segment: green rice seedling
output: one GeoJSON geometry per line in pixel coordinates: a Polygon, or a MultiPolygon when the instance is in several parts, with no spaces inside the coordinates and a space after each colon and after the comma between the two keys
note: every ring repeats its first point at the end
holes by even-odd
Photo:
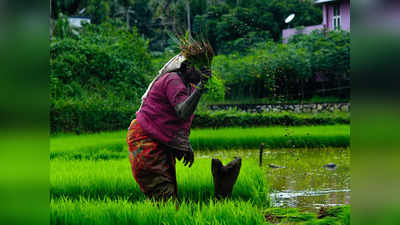
{"type": "MultiPolygon", "coordinates": [[[[119,197],[127,198],[133,201],[142,200],[146,198],[141,192],[132,175],[130,165],[128,160],[109,160],[105,161],[77,160],[68,161],[55,159],[50,161],[50,193],[53,198],[59,198],[63,196],[75,199],[81,197],[94,198],[98,199],[109,198],[115,199],[119,197]]],[[[207,201],[213,197],[214,190],[211,172],[211,159],[196,159],[192,168],[184,167],[181,163],[177,162],[177,171],[178,193],[180,199],[192,201],[207,201]]],[[[232,199],[250,200],[258,205],[269,205],[268,188],[265,181],[265,174],[257,165],[256,160],[243,160],[242,168],[232,194],[232,199]]]]}
{"type": "Polygon", "coordinates": [[[58,158],[67,159],[118,159],[127,157],[128,147],[126,143],[126,136],[127,130],[122,131],[108,132],[103,132],[94,134],[74,135],[70,134],[58,135],[50,138],[50,159],[58,158]]]}
{"type": "Polygon", "coordinates": [[[121,143],[113,144],[102,146],[94,146],[80,149],[64,151],[64,152],[60,151],[50,152],[50,160],[54,159],[77,160],[85,159],[96,160],[104,160],[117,159],[128,158],[128,146],[126,146],[121,143]]]}
{"type": "MultiPolygon", "coordinates": [[[[312,126],[290,127],[269,127],[247,128],[231,128],[209,129],[193,129],[190,138],[193,147],[195,151],[221,149],[251,149],[258,148],[261,142],[265,143],[266,148],[302,148],[306,147],[310,148],[315,147],[349,147],[350,131],[349,125],[334,125],[332,126],[312,126]]],[[[56,137],[52,137],[50,141],[50,158],[79,159],[113,159],[126,157],[125,152],[127,152],[126,135],[126,131],[118,131],[114,132],[107,132],[95,134],[79,135],[60,135],[56,137]]]]}
{"type": "Polygon", "coordinates": [[[330,208],[322,208],[318,214],[307,212],[302,212],[295,208],[271,208],[264,210],[265,217],[267,221],[273,224],[286,224],[313,225],[317,224],[322,225],[350,225],[350,208],[349,204],[344,206],[337,206],[330,208]]]}
{"type": "Polygon", "coordinates": [[[322,213],[320,211],[319,216],[321,218],[328,218],[330,217],[337,218],[340,220],[341,224],[348,225],[350,225],[350,221],[351,207],[348,205],[344,206],[339,206],[328,208],[325,210],[324,211],[326,212],[322,213]]]}
{"type": "Polygon", "coordinates": [[[52,199],[50,203],[50,216],[51,224],[65,225],[74,225],[82,224],[89,225],[93,224],[100,225],[127,225],[133,224],[137,225],[154,224],[184,224],[189,225],[194,224],[198,225],[213,224],[217,225],[221,224],[238,225],[267,224],[261,210],[253,205],[249,202],[237,201],[211,201],[206,204],[191,201],[187,202],[183,202],[179,204],[179,210],[176,210],[176,204],[170,201],[165,203],[155,203],[149,200],[136,202],[133,203],[125,199],[113,200],[107,199],[102,201],[81,199],[79,200],[64,199],[52,199]]]}
{"type": "Polygon", "coordinates": [[[121,160],[117,161],[113,160],[109,160],[105,161],[101,160],[96,161],[86,160],[75,160],[69,161],[56,159],[50,161],[50,193],[52,197],[67,196],[73,198],[77,198],[80,196],[84,196],[90,198],[103,198],[105,197],[116,198],[120,196],[135,199],[144,199],[145,197],[140,191],[131,173],[130,165],[128,160],[121,160]]]}
{"type": "Polygon", "coordinates": [[[189,35],[189,33],[185,33],[187,35],[178,37],[177,40],[181,52],[189,62],[193,64],[196,68],[200,69],[203,67],[210,68],[212,63],[212,60],[214,56],[214,51],[211,45],[208,41],[204,40],[196,40],[189,35]]]}
{"type": "Polygon", "coordinates": [[[245,128],[232,128],[210,129],[204,129],[194,130],[191,135],[190,138],[193,149],[198,150],[202,150],[206,149],[210,150],[217,149],[251,149],[258,148],[261,142],[263,142],[267,148],[303,148],[330,147],[345,147],[349,146],[350,138],[350,127],[347,125],[335,125],[333,126],[312,126],[290,127],[281,127],[253,128],[249,129],[245,128]]]}
{"type": "Polygon", "coordinates": [[[122,131],[107,132],[103,132],[99,133],[78,135],[70,134],[61,134],[54,136],[50,138],[50,148],[51,152],[63,152],[79,150],[89,150],[93,149],[106,148],[121,149],[122,145],[120,144],[126,143],[127,130],[120,130],[122,131]]]}

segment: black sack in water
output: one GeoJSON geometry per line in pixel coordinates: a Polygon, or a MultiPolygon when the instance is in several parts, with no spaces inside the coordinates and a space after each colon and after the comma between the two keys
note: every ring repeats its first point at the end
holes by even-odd
{"type": "Polygon", "coordinates": [[[223,166],[222,162],[218,159],[212,159],[212,163],[211,166],[214,183],[215,193],[216,198],[221,199],[219,198],[224,198],[229,197],[232,195],[233,187],[236,181],[240,171],[241,165],[241,158],[234,157],[236,158],[233,160],[225,166],[223,166]]]}

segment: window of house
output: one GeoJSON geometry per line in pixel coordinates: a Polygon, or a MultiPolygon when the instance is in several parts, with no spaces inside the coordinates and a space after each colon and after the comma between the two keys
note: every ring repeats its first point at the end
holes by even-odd
{"type": "Polygon", "coordinates": [[[333,24],[334,30],[340,30],[341,28],[341,20],[340,7],[339,5],[335,5],[333,8],[333,24]]]}

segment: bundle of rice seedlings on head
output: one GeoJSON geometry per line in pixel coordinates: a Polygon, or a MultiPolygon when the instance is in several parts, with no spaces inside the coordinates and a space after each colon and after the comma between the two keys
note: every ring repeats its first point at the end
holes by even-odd
{"type": "Polygon", "coordinates": [[[205,67],[210,69],[211,65],[214,54],[213,48],[209,42],[204,40],[200,40],[198,41],[194,39],[187,34],[183,37],[179,37],[179,47],[182,53],[188,61],[192,64],[198,69],[204,68],[205,67]]]}

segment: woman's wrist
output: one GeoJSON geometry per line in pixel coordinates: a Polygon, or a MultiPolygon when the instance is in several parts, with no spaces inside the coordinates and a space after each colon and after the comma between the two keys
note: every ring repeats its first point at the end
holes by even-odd
{"type": "Polygon", "coordinates": [[[201,81],[196,85],[196,89],[201,93],[204,93],[202,92],[206,91],[205,83],[204,85],[202,81],[201,81]]]}

